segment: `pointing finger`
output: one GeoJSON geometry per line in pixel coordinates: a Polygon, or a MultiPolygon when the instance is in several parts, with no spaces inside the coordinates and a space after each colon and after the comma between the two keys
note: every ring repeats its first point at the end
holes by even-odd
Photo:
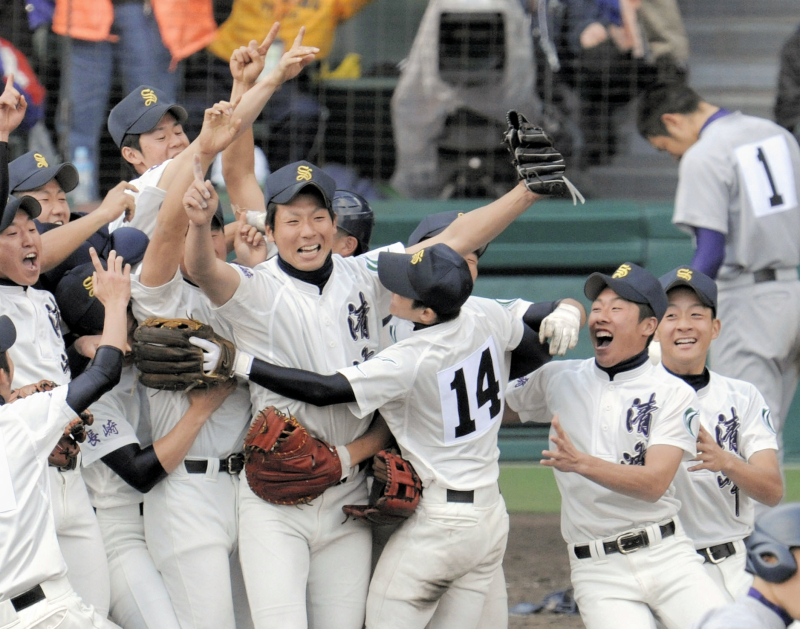
{"type": "Polygon", "coordinates": [[[272,26],[269,32],[262,43],[258,48],[258,53],[262,55],[266,54],[266,53],[276,38],[280,26],[280,22],[275,22],[272,26]]]}

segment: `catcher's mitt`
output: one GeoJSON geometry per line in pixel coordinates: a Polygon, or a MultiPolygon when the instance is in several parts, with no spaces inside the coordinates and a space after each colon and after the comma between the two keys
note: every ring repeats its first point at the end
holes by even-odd
{"type": "Polygon", "coordinates": [[[245,440],[245,471],[250,488],[261,498],[273,504],[292,505],[307,503],[320,495],[329,487],[338,483],[342,477],[342,466],[335,448],[322,441],[311,436],[293,416],[284,414],[272,407],[268,407],[260,412],[253,423],[245,440]]]}
{"type": "Polygon", "coordinates": [[[231,342],[215,334],[211,326],[192,319],[175,319],[149,318],[137,327],[134,334],[133,359],[140,372],[139,378],[142,384],[151,388],[173,391],[186,391],[199,387],[208,387],[228,381],[233,375],[236,348],[231,342]],[[204,358],[203,350],[189,342],[192,337],[201,338],[220,346],[220,359],[212,372],[206,373],[203,368],[204,358]]]}
{"type": "Polygon", "coordinates": [[[574,202],[576,198],[583,202],[583,197],[565,176],[565,163],[561,153],[554,148],[552,141],[543,129],[530,123],[522,114],[512,110],[507,115],[508,126],[503,139],[512,157],[512,162],[520,178],[530,191],[540,195],[553,196],[564,196],[569,192],[572,196],[574,202]]]}
{"type": "Polygon", "coordinates": [[[373,483],[368,505],[347,505],[343,507],[344,514],[360,519],[365,519],[376,524],[388,524],[401,522],[413,513],[419,502],[422,490],[421,482],[412,465],[398,454],[388,450],[383,450],[375,455],[386,467],[386,483],[375,478],[373,483]]]}

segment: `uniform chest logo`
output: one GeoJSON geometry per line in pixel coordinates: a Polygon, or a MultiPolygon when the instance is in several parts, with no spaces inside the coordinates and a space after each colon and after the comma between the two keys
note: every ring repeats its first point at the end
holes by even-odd
{"type": "Polygon", "coordinates": [[[360,306],[349,302],[348,307],[347,321],[350,334],[354,341],[366,339],[370,338],[369,332],[368,315],[370,311],[370,306],[366,300],[363,292],[359,292],[360,306]]]}
{"type": "Polygon", "coordinates": [[[39,153],[35,153],[33,156],[37,166],[37,168],[48,168],[48,163],[45,157],[39,153]]]}
{"type": "Polygon", "coordinates": [[[145,89],[140,92],[143,99],[145,107],[149,107],[153,104],[157,103],[158,99],[156,95],[152,89],[145,89]]]}
{"type": "Polygon", "coordinates": [[[640,441],[635,444],[632,453],[624,452],[621,461],[620,459],[620,464],[629,465],[635,465],[644,466],[647,447],[645,441],[640,441]]]}
{"type": "Polygon", "coordinates": [[[718,445],[723,448],[738,454],[738,431],[740,424],[740,420],[734,407],[731,407],[731,417],[727,418],[724,413],[718,414],[718,423],[715,429],[715,436],[718,445]]]}
{"type": "Polygon", "coordinates": [[[652,393],[647,401],[643,402],[641,398],[635,398],[631,406],[627,411],[626,416],[626,430],[630,433],[635,432],[641,434],[645,437],[649,436],[653,413],[659,408],[656,404],[655,393],[652,393]]]}
{"type": "Polygon", "coordinates": [[[296,180],[299,181],[310,181],[312,178],[312,169],[309,167],[304,165],[298,166],[296,180]]]}

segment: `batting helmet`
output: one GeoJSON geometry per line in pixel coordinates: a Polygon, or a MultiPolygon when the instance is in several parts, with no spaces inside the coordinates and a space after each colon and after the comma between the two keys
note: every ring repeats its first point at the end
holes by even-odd
{"type": "Polygon", "coordinates": [[[353,255],[359,255],[369,250],[369,245],[374,225],[374,214],[366,199],[353,192],[342,190],[336,190],[333,199],[333,209],[337,216],[337,226],[357,239],[359,243],[353,255]]]}
{"type": "Polygon", "coordinates": [[[775,507],[758,518],[752,535],[747,539],[747,569],[764,580],[773,583],[781,583],[786,581],[796,573],[798,568],[792,549],[800,547],[800,503],[792,503],[775,507]]]}

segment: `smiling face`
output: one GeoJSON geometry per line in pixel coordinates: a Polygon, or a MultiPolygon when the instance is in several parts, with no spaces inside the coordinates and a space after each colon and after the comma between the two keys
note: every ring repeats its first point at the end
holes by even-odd
{"type": "Polygon", "coordinates": [[[174,116],[168,111],[153,129],[139,136],[139,150],[129,147],[122,148],[122,155],[135,169],[140,175],[149,169],[177,156],[190,145],[188,138],[184,132],[182,126],[174,116]]]}
{"type": "Polygon", "coordinates": [[[605,288],[593,302],[588,320],[591,341],[594,347],[597,364],[606,368],[611,367],[645,350],[648,339],[656,329],[657,321],[655,317],[648,317],[641,321],[639,306],[619,296],[611,288],[605,288]]]}
{"type": "Polygon", "coordinates": [[[278,205],[275,213],[274,228],[267,227],[267,237],[275,243],[282,259],[293,267],[301,271],[312,271],[321,268],[331,250],[336,232],[336,226],[328,209],[321,205],[316,196],[300,193],[286,205],[278,205]]]}
{"type": "Polygon", "coordinates": [[[13,221],[0,235],[0,277],[10,280],[19,285],[28,286],[35,284],[39,280],[40,268],[41,239],[34,222],[25,211],[20,209],[17,212],[13,221]]]}
{"type": "Polygon", "coordinates": [[[662,360],[665,367],[674,373],[683,375],[703,373],[710,342],[719,336],[721,325],[719,319],[714,319],[712,309],[704,305],[694,291],[687,287],[678,287],[669,291],[668,296],[669,306],[658,328],[657,338],[661,344],[662,360]]]}
{"type": "Polygon", "coordinates": [[[42,209],[38,219],[42,223],[46,223],[65,224],[69,222],[70,212],[65,193],[56,179],[52,179],[47,183],[40,187],[30,191],[20,192],[18,196],[29,196],[38,200],[42,209]]]}

